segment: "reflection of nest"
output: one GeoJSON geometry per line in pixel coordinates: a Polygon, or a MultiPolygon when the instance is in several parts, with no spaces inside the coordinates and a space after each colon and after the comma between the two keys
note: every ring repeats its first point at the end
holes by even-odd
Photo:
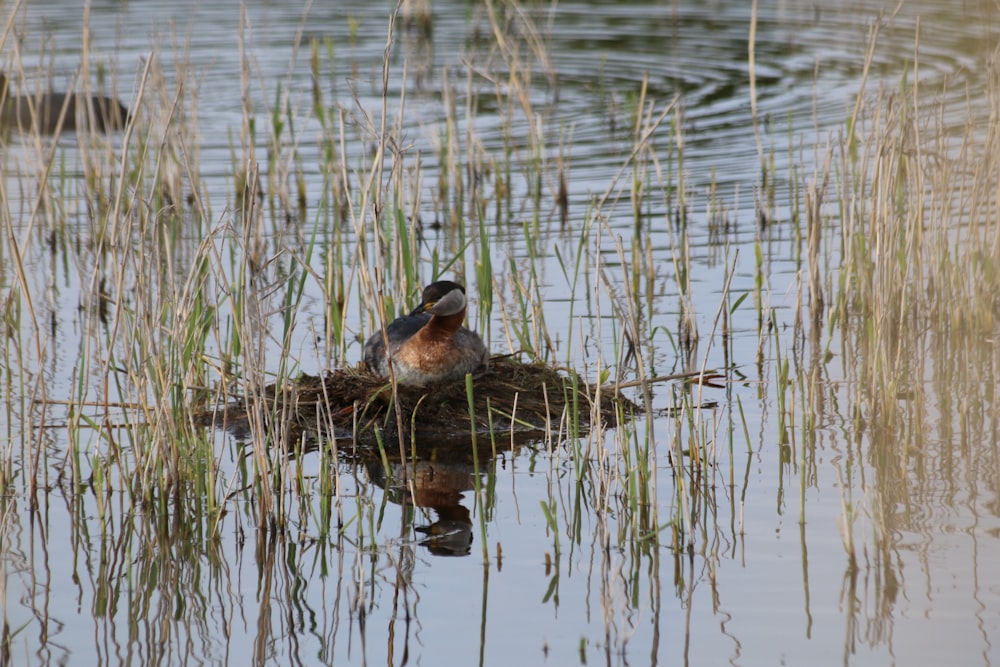
{"type": "MultiPolygon", "coordinates": [[[[530,432],[557,429],[564,419],[568,420],[570,429],[584,431],[591,427],[594,404],[593,387],[587,387],[578,377],[563,375],[551,367],[539,364],[523,364],[504,358],[493,358],[488,369],[474,376],[471,414],[464,381],[450,382],[424,387],[398,386],[397,395],[404,431],[424,439],[430,437],[466,437],[474,430],[479,433],[506,431],[530,432]]],[[[372,441],[377,431],[396,433],[396,412],[389,383],[361,369],[343,369],[316,376],[304,375],[294,382],[265,387],[260,405],[268,416],[295,429],[343,437],[355,434],[361,441],[372,441]]],[[[635,405],[605,386],[600,393],[599,416],[606,424],[617,425],[620,413],[627,420],[635,405]]],[[[226,421],[230,424],[246,418],[247,406],[242,403],[226,406],[226,421]]]]}

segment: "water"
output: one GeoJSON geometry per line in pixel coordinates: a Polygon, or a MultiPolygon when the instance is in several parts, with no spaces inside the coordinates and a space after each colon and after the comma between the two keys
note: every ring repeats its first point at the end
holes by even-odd
{"type": "MultiPolygon", "coordinates": [[[[777,422],[775,350],[767,340],[759,368],[756,311],[748,302],[733,315],[734,383],[704,392],[706,419],[719,438],[691,554],[671,552],[669,538],[646,550],[629,540],[625,501],[612,516],[597,516],[579,494],[600,494],[600,479],[566,448],[535,443],[482,463],[492,484],[484,507],[475,506],[473,467],[465,455],[430,463],[414,509],[400,510],[401,490],[383,490],[379,463],[346,461],[337,466],[348,517],[357,509],[371,525],[352,525],[348,539],[319,543],[315,509],[305,508],[289,541],[256,541],[253,510],[236,489],[216,538],[206,537],[200,517],[176,515],[153,531],[123,493],[69,509],[55,463],[33,512],[21,477],[10,487],[3,522],[3,603],[12,664],[77,663],[596,664],[998,664],[1000,523],[996,442],[966,443],[949,429],[872,438],[866,451],[898,452],[886,463],[862,453],[855,422],[840,404],[823,411],[814,456],[800,457],[800,442],[783,447],[777,422]],[[859,510],[857,570],[844,551],[842,472],[859,510]],[[554,500],[558,533],[550,530],[540,505],[554,500]],[[742,438],[740,408],[748,424],[751,453],[742,438]],[[446,532],[429,538],[410,524],[446,532]]],[[[555,253],[571,257],[594,198],[630,186],[631,170],[614,182],[634,143],[629,116],[644,80],[654,116],[676,96],[682,111],[684,185],[690,197],[691,294],[701,341],[689,358],[674,353],[680,311],[666,201],[652,197],[646,206],[654,326],[650,371],[667,372],[727,364],[713,324],[729,265],[733,265],[732,295],[753,292],[757,275],[754,242],[762,242],[766,308],[774,310],[780,336],[795,319],[799,265],[791,219],[792,164],[810,171],[853,114],[869,28],[881,13],[885,22],[867,90],[897,87],[920,24],[920,85],[950,103],[956,133],[971,115],[985,126],[986,67],[1000,30],[992,4],[911,2],[898,8],[860,0],[830,6],[796,2],[760,3],[755,65],[762,149],[775,160],[775,224],[757,234],[760,160],[752,123],[747,59],[748,3],[564,3],[536,10],[550,69],[536,63],[528,104],[517,99],[510,144],[504,144],[505,83],[474,78],[479,105],[470,118],[488,159],[499,161],[505,147],[528,153],[532,128],[543,131],[547,170],[539,208],[527,201],[506,217],[487,212],[499,304],[484,332],[498,353],[508,346],[500,311],[514,311],[510,266],[536,271],[555,359],[594,377],[600,361],[611,364],[621,330],[613,320],[610,293],[623,276],[613,239],[631,249],[635,226],[627,195],[603,208],[608,222],[584,251],[585,262],[605,266],[612,290],[593,277],[572,288],[555,253]],[[560,221],[552,173],[562,145],[568,156],[568,223],[560,221]],[[729,223],[722,227],[708,207],[713,186],[729,223]],[[538,216],[529,247],[522,227],[538,216]]],[[[90,8],[91,59],[108,61],[119,97],[131,99],[142,63],[154,54],[168,78],[184,67],[197,124],[198,180],[213,222],[232,218],[241,128],[239,3],[97,3],[90,8]]],[[[308,39],[330,39],[336,57],[324,63],[323,96],[347,114],[349,162],[364,165],[370,146],[359,108],[377,116],[388,7],[380,2],[296,7],[279,3],[244,6],[251,103],[262,129],[281,85],[294,116],[309,209],[317,208],[326,186],[319,168],[324,131],[312,114],[308,39]]],[[[436,205],[436,148],[446,116],[441,99],[445,67],[464,96],[467,62],[481,62],[493,39],[481,7],[450,1],[434,4],[433,48],[400,31],[398,51],[413,58],[405,87],[398,57],[389,83],[391,113],[405,88],[407,155],[425,170],[417,211],[425,224],[419,274],[429,280],[431,255],[455,253],[449,212],[436,205]]],[[[50,400],[71,395],[74,371],[90,339],[79,274],[26,227],[40,162],[32,145],[14,138],[6,148],[7,201],[15,234],[23,235],[27,282],[39,313],[55,322],[42,367],[50,400]]],[[[82,15],[75,3],[41,3],[19,13],[20,61],[30,76],[45,46],[57,86],[69,86],[80,60],[82,15]]],[[[309,287],[291,346],[294,365],[309,372],[358,360],[360,344],[332,350],[315,340],[324,318],[323,294],[309,287]]],[[[676,511],[668,446],[679,425],[662,415],[636,427],[654,431],[657,510],[664,522],[676,511]]],[[[16,474],[28,476],[21,443],[35,438],[56,462],[66,455],[65,429],[28,430],[9,409],[4,424],[16,474]]],[[[601,464],[616,469],[630,453],[611,435],[593,439],[601,464]]],[[[235,478],[242,449],[222,434],[216,450],[224,474],[235,478]]],[[[652,133],[664,166],[675,134],[669,118],[652,133]]],[[[62,138],[56,148],[72,174],[80,155],[75,138],[62,138]]],[[[356,292],[349,330],[362,337],[371,330],[356,292]]],[[[85,204],[72,200],[69,219],[82,237],[89,233],[85,204]]],[[[301,463],[312,489],[323,461],[314,453],[301,463]]],[[[514,202],[533,191],[526,175],[511,178],[514,202]]],[[[833,399],[846,402],[837,361],[829,377],[833,399]]],[[[3,262],[5,292],[17,295],[13,262],[3,262]]],[[[677,394],[661,387],[653,398],[657,409],[672,406],[677,394]]],[[[144,114],[155,126],[167,108],[146,103],[144,114]]],[[[280,368],[272,341],[268,369],[280,368]]],[[[253,151],[267,165],[263,140],[253,151]]],[[[269,239],[282,224],[268,220],[269,239]]]]}

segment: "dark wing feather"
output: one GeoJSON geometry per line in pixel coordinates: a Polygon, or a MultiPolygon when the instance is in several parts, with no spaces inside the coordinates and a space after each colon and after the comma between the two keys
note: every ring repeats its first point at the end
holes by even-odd
{"type": "MultiPolygon", "coordinates": [[[[432,318],[428,312],[419,314],[402,316],[394,320],[387,328],[386,332],[389,343],[390,354],[394,354],[401,344],[413,335],[432,318]]],[[[364,347],[364,361],[369,370],[377,374],[387,374],[385,347],[381,331],[377,331],[369,338],[364,347]]]]}

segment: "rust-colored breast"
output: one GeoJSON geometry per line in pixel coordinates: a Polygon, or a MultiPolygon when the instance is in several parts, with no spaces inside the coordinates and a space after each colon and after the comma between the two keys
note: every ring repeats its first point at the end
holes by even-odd
{"type": "Polygon", "coordinates": [[[434,373],[448,368],[453,362],[455,347],[454,339],[438,329],[428,324],[411,337],[397,352],[394,358],[394,362],[403,364],[426,373],[434,373]]]}
{"type": "Polygon", "coordinates": [[[393,362],[397,381],[407,384],[422,385],[440,381],[458,379],[484,365],[489,356],[479,336],[461,327],[463,313],[447,317],[435,316],[417,331],[393,353],[393,362]]]}

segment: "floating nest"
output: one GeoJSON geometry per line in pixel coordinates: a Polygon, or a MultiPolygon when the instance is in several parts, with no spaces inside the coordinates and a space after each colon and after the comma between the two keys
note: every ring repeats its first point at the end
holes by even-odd
{"type": "MultiPolygon", "coordinates": [[[[405,435],[424,441],[430,438],[469,438],[472,433],[482,434],[502,432],[528,434],[569,428],[571,432],[586,431],[593,426],[596,418],[602,425],[617,426],[635,412],[635,404],[611,388],[587,386],[576,374],[562,372],[548,365],[520,363],[507,357],[494,357],[488,368],[473,376],[471,407],[464,381],[441,383],[424,387],[398,386],[394,403],[391,384],[360,367],[331,371],[319,376],[303,375],[296,380],[267,386],[260,397],[251,401],[272,426],[279,423],[290,435],[299,432],[317,433],[327,437],[356,439],[360,442],[375,442],[377,437],[395,437],[401,423],[405,435]]],[[[248,420],[249,402],[241,401],[225,406],[225,426],[237,430],[248,420]]],[[[218,425],[218,413],[211,420],[218,425]]]]}

